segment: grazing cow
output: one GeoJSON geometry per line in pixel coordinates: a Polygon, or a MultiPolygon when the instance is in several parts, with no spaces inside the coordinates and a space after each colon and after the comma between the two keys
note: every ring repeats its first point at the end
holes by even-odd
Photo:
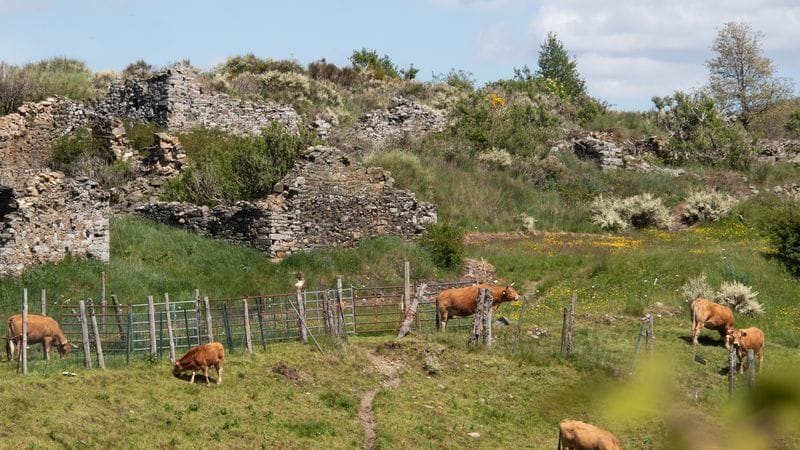
{"type": "Polygon", "coordinates": [[[558,449],[575,450],[620,450],[621,446],[619,441],[614,435],[607,431],[586,423],[579,421],[564,419],[560,425],[558,444],[558,449]]]}
{"type": "Polygon", "coordinates": [[[209,367],[214,366],[217,372],[217,379],[216,384],[221,384],[221,374],[223,370],[224,356],[224,348],[222,344],[218,342],[211,342],[211,343],[194,347],[189,350],[183,357],[174,364],[173,373],[177,377],[184,371],[191,370],[192,372],[190,383],[194,382],[195,376],[197,371],[202,370],[206,380],[207,385],[210,385],[208,374],[209,367]]]}
{"type": "Polygon", "coordinates": [[[726,337],[728,345],[733,345],[737,353],[739,360],[739,373],[743,373],[746,356],[748,350],[752,349],[758,359],[758,369],[761,370],[763,366],[763,360],[765,341],[765,337],[763,331],[755,327],[737,330],[735,329],[729,331],[726,337]]]}
{"type": "MultiPolygon", "coordinates": [[[[41,343],[43,347],[43,351],[47,360],[50,360],[50,349],[54,340],[62,358],[68,355],[71,348],[58,323],[51,317],[32,314],[28,314],[27,319],[27,340],[28,344],[34,344],[41,343]]],[[[6,351],[10,362],[15,356],[15,351],[18,358],[20,354],[19,350],[22,340],[22,316],[18,314],[10,317],[7,323],[7,332],[6,351]]]]}
{"type": "Polygon", "coordinates": [[[447,321],[450,316],[468,316],[474,314],[477,304],[477,298],[480,288],[490,288],[493,300],[492,303],[493,313],[497,309],[500,303],[519,300],[520,296],[513,288],[513,284],[506,286],[494,286],[486,284],[473,285],[468,287],[447,289],[440,292],[437,297],[437,321],[440,331],[444,331],[446,326],[447,321]]]}
{"type": "Polygon", "coordinates": [[[732,311],[726,306],[701,298],[697,298],[691,303],[690,307],[692,319],[692,331],[691,335],[693,344],[698,345],[698,337],[703,327],[712,330],[718,331],[726,348],[730,348],[726,338],[727,333],[734,328],[734,319],[732,311]]]}

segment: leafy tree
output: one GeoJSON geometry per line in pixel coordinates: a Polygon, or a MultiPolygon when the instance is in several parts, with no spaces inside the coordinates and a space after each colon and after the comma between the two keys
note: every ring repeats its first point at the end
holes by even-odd
{"type": "Polygon", "coordinates": [[[790,114],[789,118],[784,127],[792,136],[796,137],[800,137],[800,110],[796,110],[790,114]]]}
{"type": "MultiPolygon", "coordinates": [[[[549,32],[546,41],[541,44],[539,54],[537,76],[546,78],[554,81],[560,85],[564,92],[570,99],[574,99],[586,93],[585,83],[578,73],[575,60],[571,60],[565,49],[563,44],[557,37],[555,33],[549,32]]],[[[520,73],[525,76],[525,67],[520,73]]],[[[526,74],[530,76],[529,69],[526,74]]]]}
{"type": "Polygon", "coordinates": [[[796,276],[800,276],[800,203],[799,201],[785,203],[774,209],[771,217],[762,224],[772,244],[775,248],[778,256],[792,273],[796,276]]]}
{"type": "Polygon", "coordinates": [[[674,95],[661,98],[653,97],[657,121],[670,136],[667,148],[669,153],[663,156],[678,161],[696,161],[715,164],[722,162],[733,168],[747,168],[752,155],[752,149],[747,145],[741,125],[727,123],[719,114],[712,98],[703,93],[685,93],[678,91],[674,95]]]}
{"type": "Polygon", "coordinates": [[[775,77],[773,62],[762,55],[761,42],[764,33],[753,30],[747,22],[728,22],[719,31],[711,47],[716,56],[706,62],[710,73],[710,88],[718,103],[724,111],[737,117],[744,127],[748,128],[754,117],[765,111],[771,106],[789,97],[792,91],[792,83],[787,79],[775,77]]]}
{"type": "Polygon", "coordinates": [[[397,68],[387,54],[381,58],[376,51],[364,48],[360,50],[354,50],[349,59],[354,67],[360,69],[372,72],[378,79],[389,78],[399,78],[400,76],[397,68]]]}
{"type": "Polygon", "coordinates": [[[130,64],[124,69],[122,73],[124,77],[131,78],[135,78],[140,79],[147,78],[153,75],[154,71],[154,67],[141,58],[135,62],[130,64]]]}

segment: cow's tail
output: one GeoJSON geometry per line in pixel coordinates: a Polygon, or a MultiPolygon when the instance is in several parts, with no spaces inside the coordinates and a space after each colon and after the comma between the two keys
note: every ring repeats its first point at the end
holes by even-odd
{"type": "Polygon", "coordinates": [[[559,429],[557,446],[557,450],[561,450],[562,448],[562,437],[561,430],[559,429]]]}
{"type": "Polygon", "coordinates": [[[13,322],[10,318],[7,323],[6,348],[6,353],[9,361],[13,361],[14,345],[13,341],[15,337],[15,333],[13,329],[13,322]]]}

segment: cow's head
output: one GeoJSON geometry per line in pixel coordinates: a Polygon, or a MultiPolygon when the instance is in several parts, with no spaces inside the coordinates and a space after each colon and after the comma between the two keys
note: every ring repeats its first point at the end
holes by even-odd
{"type": "Polygon", "coordinates": [[[180,361],[176,361],[173,367],[172,373],[176,376],[178,376],[180,375],[182,371],[182,367],[180,361]]]}
{"type": "Polygon", "coordinates": [[[741,338],[747,336],[747,332],[743,330],[729,329],[726,334],[727,343],[735,348],[739,349],[741,346],[741,338]]]}
{"type": "Polygon", "coordinates": [[[508,302],[520,300],[520,296],[517,292],[513,287],[514,283],[512,283],[505,287],[501,294],[500,302],[508,302]]]}
{"type": "Polygon", "coordinates": [[[70,352],[72,347],[67,340],[63,342],[61,342],[57,343],[57,347],[60,355],[63,358],[67,356],[70,352]]]}

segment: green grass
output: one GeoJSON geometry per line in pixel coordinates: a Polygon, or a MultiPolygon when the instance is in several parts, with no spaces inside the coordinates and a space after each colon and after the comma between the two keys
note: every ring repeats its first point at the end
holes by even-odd
{"type": "MultiPolygon", "coordinates": [[[[449,329],[445,335],[421,335],[383,346],[390,336],[356,337],[345,346],[324,339],[325,356],[296,343],[274,344],[253,356],[229,353],[222,387],[191,386],[170,374],[167,362],[134,358],[130,367],[87,371],[57,359],[45,366],[37,350],[32,353],[31,376],[15,376],[12,363],[0,364],[0,411],[7,419],[0,428],[5,438],[28,448],[190,448],[200,439],[210,448],[359,448],[365,436],[356,416],[361,395],[380,386],[380,377],[365,355],[374,349],[400,366],[400,388],[379,390],[374,404],[378,448],[552,448],[558,422],[566,417],[589,421],[613,431],[629,449],[687,448],[669,439],[693,439],[685,433],[696,429],[728,448],[798,448],[800,436],[793,427],[800,415],[797,384],[785,378],[800,362],[797,299],[798,281],[770,256],[767,244],[748,224],[761,212],[746,205],[740,209],[746,222],[735,219],[680,232],[647,231],[622,235],[539,232],[467,245],[467,256],[486,258],[504,280],[515,281],[528,298],[516,353],[512,353],[512,328],[495,328],[497,340],[491,351],[466,348],[466,330],[449,329]],[[735,317],[739,326],[756,325],[767,333],[765,368],[754,391],[747,391],[740,378],[734,402],[727,401],[726,353],[715,334],[704,330],[701,347],[688,344],[690,322],[678,289],[687,279],[705,272],[712,287],[729,278],[744,280],[759,291],[767,313],[759,318],[735,317]],[[574,356],[559,356],[561,310],[575,291],[578,295],[574,356]],[[650,361],[641,347],[633,374],[633,350],[641,313],[656,313],[654,357],[650,361]],[[755,417],[773,431],[777,439],[761,446],[744,438],[761,435],[755,417]],[[294,382],[271,372],[282,361],[299,372],[294,382]],[[527,334],[536,327],[549,333],[537,339],[527,334]],[[60,370],[73,370],[77,377],[61,377],[60,370]],[[696,354],[709,362],[704,366],[693,361],[696,354]]],[[[438,272],[418,246],[395,239],[369,239],[353,250],[307,252],[273,264],[258,252],[125,216],[112,222],[112,259],[109,264],[73,259],[29,271],[20,279],[0,281],[6,313],[17,308],[21,287],[47,287],[51,299],[97,295],[101,270],[108,273],[109,292],[137,302],[166,290],[174,300],[192,295],[195,286],[212,297],[291,290],[292,272],[305,270],[310,284],[331,283],[338,273],[367,286],[400,282],[403,258],[411,259],[414,279],[452,279],[456,274],[438,272]]],[[[503,304],[496,314],[520,320],[521,304],[503,304]]]]}

